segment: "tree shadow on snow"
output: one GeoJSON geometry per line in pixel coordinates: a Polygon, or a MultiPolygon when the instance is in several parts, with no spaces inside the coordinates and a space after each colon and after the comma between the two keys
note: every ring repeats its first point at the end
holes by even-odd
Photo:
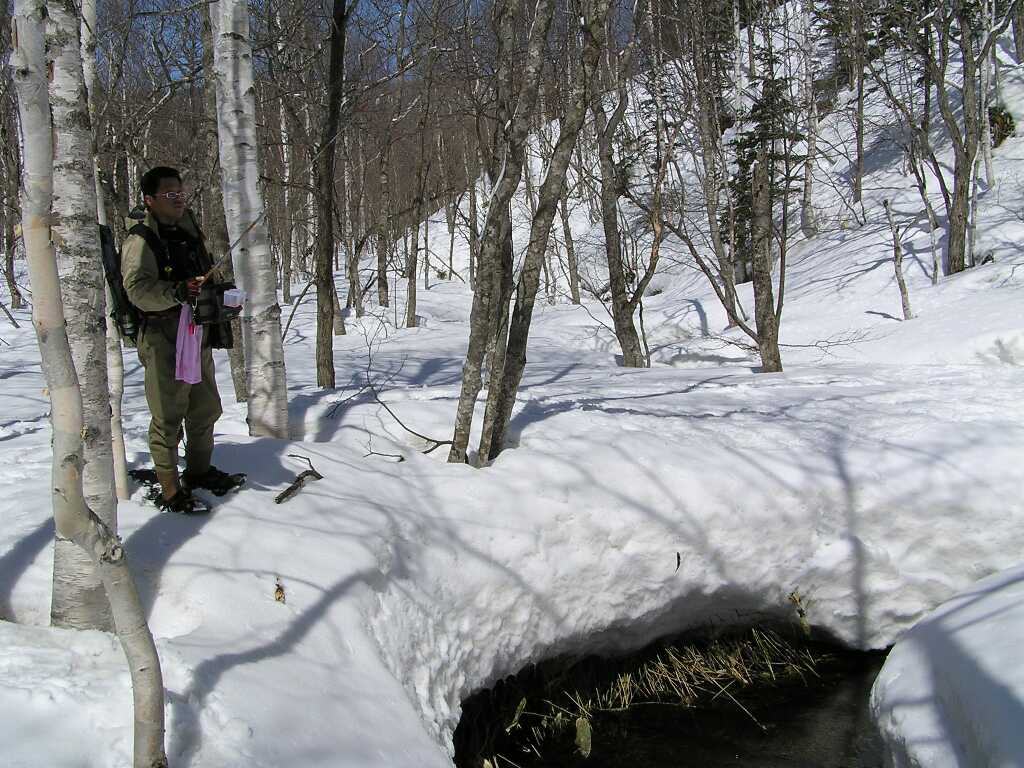
{"type": "MultiPolygon", "coordinates": [[[[692,443],[679,442],[680,463],[707,450],[700,438],[719,435],[723,425],[745,417],[781,425],[778,444],[765,451],[720,437],[713,444],[735,460],[734,482],[765,487],[757,512],[780,530],[808,534],[807,541],[795,545],[789,565],[762,551],[758,557],[779,567],[767,575],[743,567],[751,547],[778,548],[778,536],[757,537],[755,530],[734,541],[729,531],[711,528],[700,504],[682,496],[684,486],[661,474],[666,465],[648,465],[625,445],[611,444],[620,473],[598,473],[577,456],[529,447],[538,457],[537,498],[555,511],[563,509],[573,525],[602,529],[601,520],[577,509],[570,492],[583,487],[609,501],[607,506],[639,512],[665,536],[665,576],[650,589],[672,589],[663,603],[652,600],[649,612],[580,634],[587,621],[568,614],[575,608],[546,593],[489,543],[514,533],[520,545],[543,553],[543,536],[560,534],[560,524],[539,531],[523,529],[517,519],[490,519],[479,513],[493,499],[523,492],[521,482],[506,482],[500,455],[492,469],[423,465],[418,460],[392,464],[378,459],[316,467],[329,476],[324,487],[336,507],[371,516],[368,528],[381,533],[380,567],[352,571],[325,585],[314,602],[289,620],[274,639],[207,659],[195,669],[187,691],[172,695],[173,722],[171,755],[195,766],[205,739],[198,716],[218,685],[232,669],[285,656],[310,634],[336,604],[361,583],[377,591],[381,603],[407,600],[412,574],[430,573],[419,562],[426,554],[483,566],[518,610],[552,628],[544,647],[527,647],[527,641],[492,661],[510,667],[548,656],[601,646],[628,651],[659,637],[704,625],[748,625],[764,618],[794,619],[783,568],[807,564],[823,540],[847,541],[851,555],[826,573],[850,580],[854,641],[862,646],[870,642],[870,599],[865,582],[873,564],[863,538],[862,466],[850,460],[852,451],[866,447],[913,456],[917,461],[947,466],[969,438],[958,437],[956,444],[921,447],[880,437],[851,439],[843,422],[833,423],[829,413],[842,406],[855,413],[868,392],[836,393],[830,381],[815,382],[817,396],[802,395],[790,403],[761,398],[754,405],[693,413],[680,408],[679,394],[727,387],[734,373],[704,379],[676,389],[623,396],[529,400],[514,418],[509,437],[517,443],[527,426],[567,411],[587,408],[612,414],[681,419],[692,423],[692,443]],[[477,512],[468,520],[453,519],[432,510],[451,509],[453,491],[477,512]],[[697,583],[672,582],[683,554],[700,560],[687,566],[703,573],[697,583]],[[836,530],[817,531],[822,506],[835,505],[836,530]],[[795,444],[813,434],[818,450],[795,444]],[[669,398],[660,412],[656,399],[669,398]],[[437,482],[439,471],[451,478],[437,482]],[[653,408],[636,407],[646,400],[653,408]]],[[[230,470],[259,466],[264,487],[289,482],[295,473],[285,465],[281,442],[260,440],[225,447],[230,470]]],[[[581,560],[599,579],[625,578],[614,588],[627,592],[635,572],[605,573],[609,568],[629,569],[631,560],[620,553],[604,561],[599,554],[581,560]]],[[[928,505],[928,489],[900,481],[872,509],[928,505]]],[[[443,611],[463,611],[481,622],[494,618],[467,592],[448,595],[443,611]]],[[[444,629],[447,615],[417,614],[415,603],[405,615],[411,628],[417,621],[438,623],[437,633],[455,632],[454,642],[472,642],[474,629],[444,629]]],[[[502,667],[465,674],[460,695],[490,679],[518,671],[502,667]]],[[[428,642],[413,652],[422,654],[424,667],[437,648],[428,642]]],[[[569,571],[559,578],[576,581],[589,575],[569,571]]],[[[415,584],[418,589],[430,589],[427,581],[415,584]]],[[[454,665],[457,653],[442,662],[454,665]]],[[[718,500],[731,509],[732,498],[718,500]]]]}
{"type": "Polygon", "coordinates": [[[173,721],[171,729],[172,736],[169,754],[190,767],[202,748],[203,734],[199,718],[209,697],[225,674],[237,667],[254,664],[287,654],[300,642],[327,613],[332,605],[358,584],[372,584],[381,577],[378,570],[369,569],[348,575],[324,590],[314,603],[293,618],[274,640],[243,651],[216,655],[202,662],[193,670],[191,685],[182,694],[170,694],[173,721]]]}
{"type": "Polygon", "coordinates": [[[32,531],[14,543],[12,547],[0,556],[0,619],[12,620],[16,617],[10,601],[14,588],[21,576],[25,573],[41,552],[53,542],[55,532],[53,517],[48,517],[32,531]]]}
{"type": "MultiPolygon", "coordinates": [[[[957,639],[957,633],[981,621],[993,619],[1001,612],[993,609],[970,621],[960,618],[964,611],[983,602],[996,591],[1024,581],[1024,574],[1009,580],[1003,580],[987,589],[974,588],[963,595],[962,602],[938,616],[926,619],[914,627],[903,641],[914,646],[927,664],[931,680],[931,696],[916,699],[905,697],[895,698],[885,702],[885,712],[900,708],[930,709],[938,721],[943,724],[944,749],[972,765],[989,764],[993,759],[1012,757],[1006,754],[991,754],[991,745],[976,738],[975,725],[970,722],[971,714],[960,703],[963,692],[956,690],[958,680],[969,680],[973,691],[984,691],[985,707],[978,712],[1001,712],[1002,724],[1024,722],[1024,704],[1013,689],[977,662],[975,656],[965,650],[957,639]]],[[[909,756],[936,740],[911,741],[903,748],[909,756]]]]}
{"type": "MultiPolygon", "coordinates": [[[[200,533],[218,512],[219,507],[244,499],[247,493],[267,491],[278,485],[282,490],[304,466],[292,472],[284,466],[284,450],[287,442],[263,438],[247,443],[232,443],[226,438],[219,438],[214,453],[214,464],[224,471],[247,473],[246,482],[242,489],[223,497],[209,496],[213,503],[211,512],[204,515],[182,515],[160,511],[150,503],[145,507],[153,513],[149,519],[129,535],[125,542],[143,606],[148,618],[151,614],[156,596],[159,592],[162,574],[175,554],[200,533]]],[[[145,458],[144,465],[150,465],[148,454],[140,454],[145,458]]],[[[272,504],[273,498],[267,495],[267,501],[272,504]]]]}

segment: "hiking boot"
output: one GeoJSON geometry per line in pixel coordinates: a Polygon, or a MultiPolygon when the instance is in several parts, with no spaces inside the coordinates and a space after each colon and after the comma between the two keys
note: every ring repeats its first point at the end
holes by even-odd
{"type": "Polygon", "coordinates": [[[242,473],[229,474],[211,466],[206,472],[200,475],[190,474],[187,469],[181,479],[184,487],[191,489],[199,488],[208,490],[215,495],[222,496],[239,487],[244,483],[246,476],[242,473]]]}
{"type": "Polygon", "coordinates": [[[210,506],[200,499],[192,495],[191,491],[182,489],[169,500],[160,495],[156,501],[158,508],[166,512],[172,512],[187,515],[194,515],[205,514],[210,511],[210,506]]]}

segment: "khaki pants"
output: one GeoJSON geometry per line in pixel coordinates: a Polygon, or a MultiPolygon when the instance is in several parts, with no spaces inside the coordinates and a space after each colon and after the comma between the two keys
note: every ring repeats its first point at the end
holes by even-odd
{"type": "Polygon", "coordinates": [[[192,385],[175,379],[177,317],[164,319],[147,319],[138,342],[138,353],[145,370],[145,393],[150,411],[149,446],[155,469],[159,473],[177,472],[178,445],[182,438],[182,424],[186,440],[186,471],[199,476],[209,468],[212,455],[214,426],[222,411],[220,397],[217,389],[212,351],[205,338],[201,351],[202,382],[192,385]]]}

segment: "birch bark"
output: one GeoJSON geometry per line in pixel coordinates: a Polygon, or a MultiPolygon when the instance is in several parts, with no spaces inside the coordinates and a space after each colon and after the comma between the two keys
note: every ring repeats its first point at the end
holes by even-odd
{"type": "MultiPolygon", "coordinates": [[[[202,206],[204,231],[207,237],[210,252],[217,258],[229,253],[229,244],[224,208],[224,201],[217,181],[220,167],[216,94],[216,85],[213,77],[206,77],[203,83],[204,134],[202,139],[207,171],[203,184],[202,206]]],[[[240,317],[231,321],[233,346],[227,351],[236,403],[247,402],[248,390],[243,333],[240,317]]],[[[213,34],[210,17],[207,13],[202,19],[203,67],[208,73],[214,70],[213,34]]],[[[230,257],[224,278],[229,281],[234,279],[233,257],[230,257]]]]}
{"type": "MultiPolygon", "coordinates": [[[[293,173],[292,163],[294,156],[292,149],[296,137],[290,135],[286,113],[288,108],[285,102],[286,97],[282,94],[278,104],[279,127],[281,135],[281,149],[283,204],[283,213],[282,232],[280,238],[282,299],[287,306],[292,303],[291,289],[293,262],[293,249],[295,225],[293,216],[294,200],[294,193],[291,188],[293,173]]],[[[275,14],[276,32],[280,36],[276,47],[279,59],[287,59],[287,50],[284,42],[285,36],[280,32],[283,27],[280,10],[275,14]]]]}
{"type": "Polygon", "coordinates": [[[292,301],[291,289],[293,257],[292,253],[294,234],[294,223],[292,218],[293,200],[293,193],[291,189],[291,165],[292,155],[289,149],[295,138],[289,136],[283,103],[280,109],[280,118],[279,122],[282,140],[281,157],[282,165],[283,207],[283,222],[280,240],[281,254],[281,270],[282,296],[285,304],[290,305],[292,301]]]}
{"type": "MultiPolygon", "coordinates": [[[[120,334],[109,311],[105,313],[107,373],[110,407],[110,424],[114,480],[117,500],[129,499],[127,464],[122,422],[122,406],[124,386],[124,368],[120,334]]],[[[98,223],[102,226],[109,226],[108,215],[100,177],[96,115],[96,100],[98,82],[96,70],[96,0],[84,0],[81,4],[81,52],[83,73],[87,95],[91,132],[91,145],[98,223]]],[[[109,305],[110,300],[109,291],[104,282],[104,294],[109,305]]]]}
{"type": "MultiPolygon", "coordinates": [[[[74,542],[87,552],[105,587],[118,636],[127,657],[132,679],[134,703],[134,768],[167,768],[164,746],[164,692],[158,656],[119,539],[89,507],[83,492],[83,466],[82,437],[85,426],[81,393],[67,334],[54,245],[55,234],[51,228],[54,165],[51,115],[47,89],[48,66],[45,59],[43,25],[50,12],[40,0],[18,0],[15,19],[15,46],[10,62],[14,75],[24,142],[23,229],[33,294],[33,319],[50,399],[53,436],[52,484],[55,525],[59,535],[74,542]]],[[[72,40],[78,46],[77,16],[72,40]]],[[[92,163],[86,163],[81,174],[88,176],[92,163]]]]}
{"type": "Polygon", "coordinates": [[[264,203],[259,183],[252,56],[247,4],[238,0],[221,0],[210,4],[209,11],[213,36],[221,175],[228,234],[234,246],[233,258],[240,288],[247,294],[242,316],[243,347],[246,353],[246,377],[249,389],[248,419],[250,434],[288,438],[288,422],[286,375],[281,334],[280,311],[276,293],[276,280],[265,219],[264,203]]]}
{"type": "MultiPolygon", "coordinates": [[[[52,234],[58,266],[68,337],[81,391],[84,423],[82,484],[87,504],[110,530],[116,532],[117,519],[107,365],[104,283],[101,264],[91,130],[80,48],[80,19],[75,6],[62,0],[46,2],[46,53],[50,70],[49,93],[54,135],[53,159],[52,234]]],[[[105,592],[88,553],[58,532],[55,543],[51,619],[55,626],[112,630],[112,619],[105,592]]]]}

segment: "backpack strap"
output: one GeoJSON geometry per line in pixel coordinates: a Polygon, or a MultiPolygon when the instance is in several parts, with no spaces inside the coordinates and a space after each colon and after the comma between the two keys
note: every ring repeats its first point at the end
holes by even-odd
{"type": "Polygon", "coordinates": [[[159,274],[163,275],[167,267],[170,266],[170,256],[166,245],[161,238],[148,227],[141,223],[138,223],[129,230],[127,234],[142,237],[156,258],[159,274]]]}

